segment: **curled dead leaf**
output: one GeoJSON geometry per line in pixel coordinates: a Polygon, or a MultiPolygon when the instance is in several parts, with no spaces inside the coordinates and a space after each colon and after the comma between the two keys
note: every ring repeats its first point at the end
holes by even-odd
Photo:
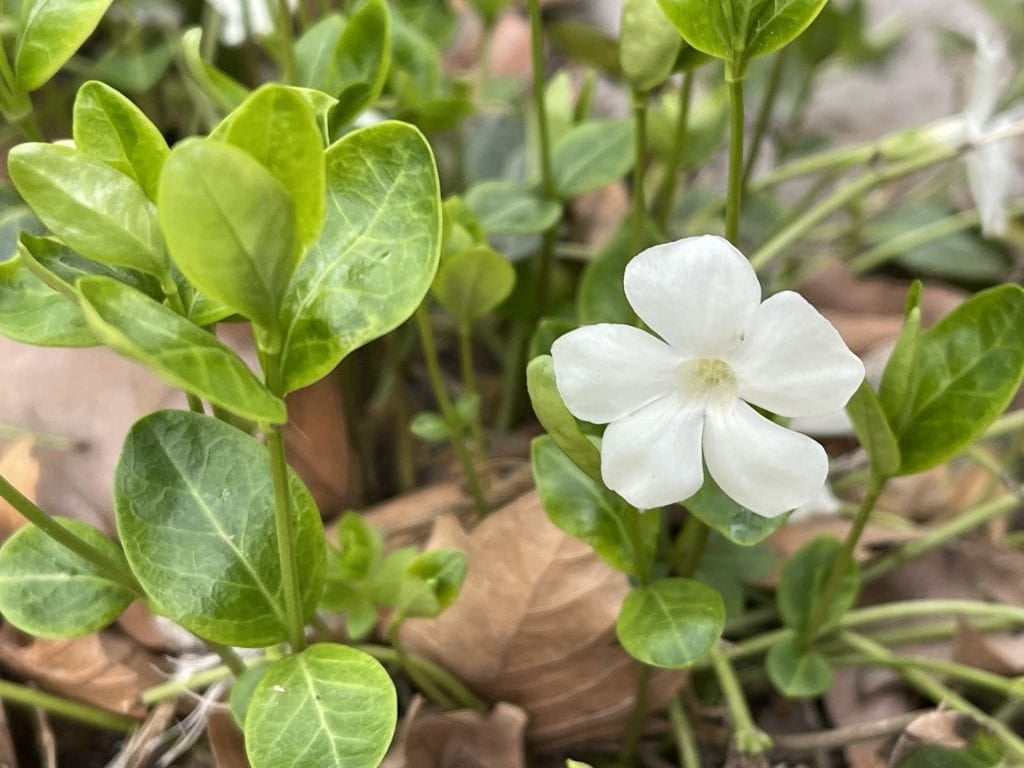
{"type": "Polygon", "coordinates": [[[935,711],[924,714],[913,721],[899,738],[890,755],[888,763],[888,768],[896,768],[923,747],[932,746],[961,749],[968,745],[970,734],[977,729],[977,725],[967,716],[951,711],[935,711]]]}
{"type": "MultiPolygon", "coordinates": [[[[2,476],[30,500],[35,500],[40,471],[38,461],[33,454],[34,442],[33,437],[27,436],[18,439],[7,447],[0,456],[0,476],[2,476]]],[[[25,518],[4,500],[0,498],[0,539],[5,539],[13,532],[26,523],[25,518]]]]}
{"type": "Polygon", "coordinates": [[[387,768],[521,768],[525,767],[524,734],[528,717],[523,710],[510,704],[498,703],[488,715],[469,711],[462,711],[421,715],[422,707],[411,707],[403,724],[401,742],[398,746],[396,756],[386,763],[387,768]]]}
{"type": "MultiPolygon", "coordinates": [[[[633,706],[637,665],[616,642],[614,627],[619,608],[629,588],[626,577],[607,566],[588,546],[560,531],[548,520],[535,493],[530,493],[492,514],[467,535],[454,518],[444,516],[436,521],[429,547],[454,547],[466,553],[470,568],[460,597],[437,620],[410,620],[403,626],[401,638],[409,650],[441,663],[487,700],[514,703],[530,716],[525,736],[532,747],[544,750],[621,737],[633,706]]],[[[664,706],[685,682],[683,674],[660,670],[652,678],[649,700],[652,712],[664,706]]]]}

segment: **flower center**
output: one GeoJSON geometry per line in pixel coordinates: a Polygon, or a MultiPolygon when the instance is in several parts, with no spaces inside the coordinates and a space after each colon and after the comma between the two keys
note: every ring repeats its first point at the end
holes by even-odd
{"type": "Polygon", "coordinates": [[[736,377],[731,367],[724,361],[712,358],[685,361],[680,367],[680,382],[684,396],[688,399],[704,401],[705,404],[724,404],[736,398],[738,387],[736,377]]]}

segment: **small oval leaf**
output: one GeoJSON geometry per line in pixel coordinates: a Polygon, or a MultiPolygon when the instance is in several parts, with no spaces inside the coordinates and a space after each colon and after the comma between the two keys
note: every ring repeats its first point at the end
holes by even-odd
{"type": "Polygon", "coordinates": [[[23,0],[15,60],[15,67],[18,84],[26,91],[34,91],[46,83],[78,49],[93,32],[111,4],[113,0],[23,0]]]}

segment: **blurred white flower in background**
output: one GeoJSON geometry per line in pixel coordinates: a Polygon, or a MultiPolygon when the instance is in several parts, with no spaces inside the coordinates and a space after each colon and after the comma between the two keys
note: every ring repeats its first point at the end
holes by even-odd
{"type": "Polygon", "coordinates": [[[864,365],[847,347],[831,324],[798,294],[786,290],[761,302],[761,286],[748,260],[725,239],[705,235],[656,246],[635,257],[625,269],[625,294],[636,313],[660,338],[627,324],[601,324],[579,328],[557,339],[552,348],[557,387],[569,410],[581,420],[608,425],[601,446],[603,481],[637,508],[647,509],[685,500],[702,487],[704,463],[725,494],[760,515],[772,518],[811,501],[825,484],[829,464],[824,450],[814,439],[782,427],[759,414],[751,405],[785,416],[814,416],[842,409],[864,378],[864,365]]]}
{"type": "MultiPolygon", "coordinates": [[[[278,0],[206,0],[224,20],[220,30],[220,38],[223,43],[230,46],[240,45],[246,40],[250,32],[253,37],[261,37],[272,33],[275,28],[278,0]]],[[[297,4],[297,0],[288,0],[289,6],[293,11],[297,4]]]]}

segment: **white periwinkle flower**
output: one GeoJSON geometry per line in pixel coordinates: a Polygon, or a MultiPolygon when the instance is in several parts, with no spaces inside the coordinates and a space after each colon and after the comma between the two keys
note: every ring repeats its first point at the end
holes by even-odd
{"type": "MultiPolygon", "coordinates": [[[[254,37],[264,36],[273,32],[275,27],[275,19],[278,0],[206,0],[223,17],[223,24],[220,31],[220,40],[228,46],[238,46],[245,41],[250,30],[254,37]]],[[[291,9],[296,8],[297,0],[289,0],[288,4],[291,9]]]]}
{"type": "Polygon", "coordinates": [[[703,464],[726,495],[762,516],[776,516],[809,502],[825,484],[828,466],[824,449],[811,438],[778,425],[758,413],[751,405],[788,417],[823,414],[843,407],[864,379],[864,365],[847,347],[831,324],[797,293],[786,291],[761,302],[761,288],[753,268],[738,250],[721,237],[701,236],[657,246],[640,253],[626,266],[625,294],[636,313],[660,338],[636,327],[617,324],[586,325],[559,338],[552,348],[557,387],[571,413],[584,421],[607,425],[601,448],[601,473],[606,485],[641,510],[686,500],[704,483],[703,464]]]}

